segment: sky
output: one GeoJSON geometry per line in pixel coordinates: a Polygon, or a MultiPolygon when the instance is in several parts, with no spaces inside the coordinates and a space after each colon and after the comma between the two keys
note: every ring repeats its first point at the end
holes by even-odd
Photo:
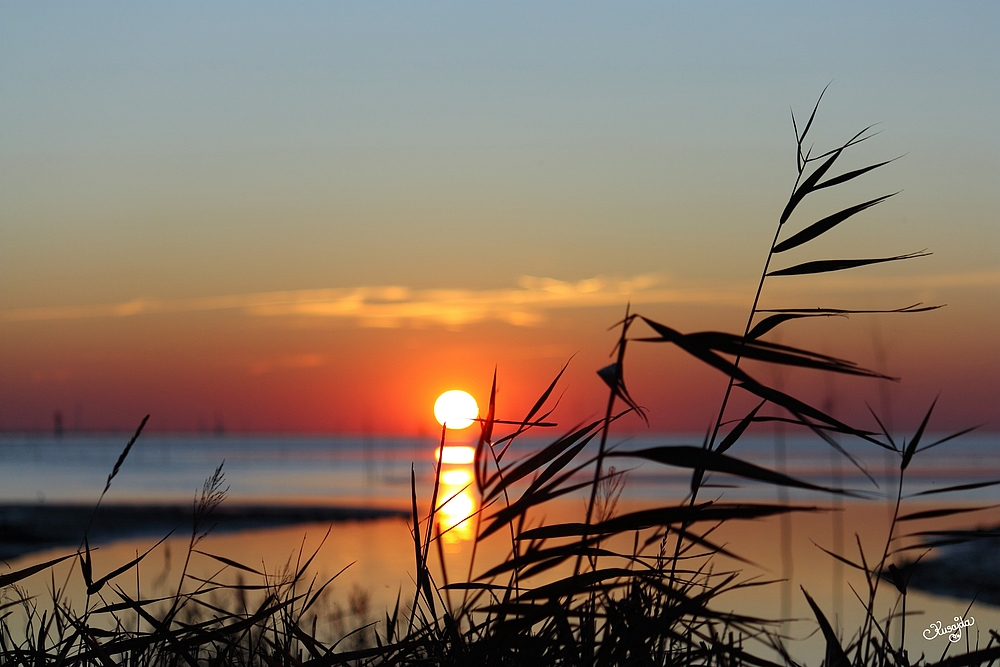
{"type": "MultiPolygon", "coordinates": [[[[830,84],[812,129],[818,150],[836,146],[872,122],[878,134],[843,157],[844,170],[902,156],[891,164],[803,203],[789,223],[793,232],[847,205],[902,191],[778,262],[895,255],[927,249],[928,257],[811,277],[769,277],[760,302],[766,307],[896,308],[918,302],[948,307],[922,314],[856,316],[784,324],[767,339],[845,357],[902,379],[897,384],[755,368],[758,378],[793,390],[866,427],[869,403],[899,430],[912,432],[936,396],[934,428],[1000,427],[1000,111],[1000,8],[993,2],[792,3],[295,3],[19,3],[0,6],[0,430],[50,430],[57,410],[69,430],[131,429],[149,412],[153,431],[195,431],[223,424],[229,431],[404,434],[433,432],[432,401],[444,389],[467,388],[484,402],[495,369],[501,415],[519,419],[567,361],[557,419],[567,425],[602,414],[607,393],[595,371],[607,364],[625,307],[681,331],[722,330],[741,334],[779,214],[795,182],[795,139],[789,111],[805,119],[825,85],[830,84]]],[[[634,343],[625,361],[626,380],[635,399],[649,410],[651,432],[702,432],[717,412],[726,379],[664,344],[634,343]]],[[[621,428],[645,431],[633,417],[621,428]]]]}

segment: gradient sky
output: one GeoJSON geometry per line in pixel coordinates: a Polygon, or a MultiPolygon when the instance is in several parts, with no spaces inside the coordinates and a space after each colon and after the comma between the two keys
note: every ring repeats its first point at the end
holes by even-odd
{"type": "MultiPolygon", "coordinates": [[[[801,209],[798,226],[852,203],[898,190],[904,192],[800,250],[793,260],[891,255],[928,248],[932,257],[805,279],[773,279],[765,290],[764,305],[896,307],[919,301],[949,305],[929,314],[788,324],[777,339],[849,357],[904,378],[884,391],[877,384],[794,374],[779,380],[863,424],[866,400],[889,411],[895,425],[911,429],[939,393],[937,429],[1000,421],[1000,57],[1000,6],[993,2],[803,3],[473,3],[23,3],[0,5],[0,429],[49,429],[56,409],[72,429],[130,428],[149,411],[153,430],[195,430],[221,420],[230,430],[411,433],[433,429],[430,406],[436,393],[458,385],[483,396],[497,366],[502,409],[517,417],[572,355],[561,419],[567,423],[600,413],[604,400],[596,369],[606,364],[624,304],[680,330],[741,330],[775,223],[795,179],[794,140],[788,109],[806,116],[823,86],[832,81],[814,129],[820,147],[832,146],[872,122],[883,132],[846,159],[851,168],[905,154],[904,158],[801,209]]],[[[664,347],[636,347],[626,366],[631,390],[650,411],[654,430],[702,431],[721,400],[720,377],[664,347]]]]}

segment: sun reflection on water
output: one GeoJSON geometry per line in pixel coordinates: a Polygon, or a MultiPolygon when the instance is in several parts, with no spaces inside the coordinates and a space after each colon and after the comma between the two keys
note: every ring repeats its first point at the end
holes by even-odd
{"type": "Polygon", "coordinates": [[[437,514],[437,521],[442,540],[445,545],[457,545],[473,538],[475,521],[472,517],[479,508],[473,482],[473,467],[471,463],[464,464],[445,464],[443,460],[440,481],[439,498],[440,508],[437,514]]]}

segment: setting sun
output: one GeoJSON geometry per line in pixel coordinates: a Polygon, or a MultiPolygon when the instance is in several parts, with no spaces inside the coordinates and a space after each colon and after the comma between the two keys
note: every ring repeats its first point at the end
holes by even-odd
{"type": "Polygon", "coordinates": [[[434,405],[434,415],[438,422],[449,429],[464,429],[471,425],[478,417],[479,411],[477,402],[469,393],[462,390],[449,390],[439,396],[434,405]]]}

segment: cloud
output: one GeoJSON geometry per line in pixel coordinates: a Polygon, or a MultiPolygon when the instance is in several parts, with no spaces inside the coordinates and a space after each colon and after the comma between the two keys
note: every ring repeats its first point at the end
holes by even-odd
{"type": "MultiPolygon", "coordinates": [[[[255,317],[314,317],[347,319],[369,327],[396,327],[406,325],[435,325],[456,326],[486,321],[499,321],[522,327],[543,322],[546,311],[616,306],[658,304],[692,304],[745,307],[754,287],[749,284],[712,285],[676,284],[659,274],[646,274],[627,278],[596,277],[575,282],[526,276],[520,278],[515,288],[484,290],[450,289],[413,289],[401,286],[374,286],[286,291],[212,297],[172,299],[139,299],[113,304],[27,308],[0,311],[0,321],[13,322],[132,317],[141,315],[236,310],[255,317]]],[[[839,293],[882,291],[924,293],[945,289],[1000,286],[1000,270],[950,274],[869,278],[857,275],[827,276],[804,285],[780,280],[771,281],[767,289],[782,298],[802,293],[803,287],[812,292],[839,293]]]]}

